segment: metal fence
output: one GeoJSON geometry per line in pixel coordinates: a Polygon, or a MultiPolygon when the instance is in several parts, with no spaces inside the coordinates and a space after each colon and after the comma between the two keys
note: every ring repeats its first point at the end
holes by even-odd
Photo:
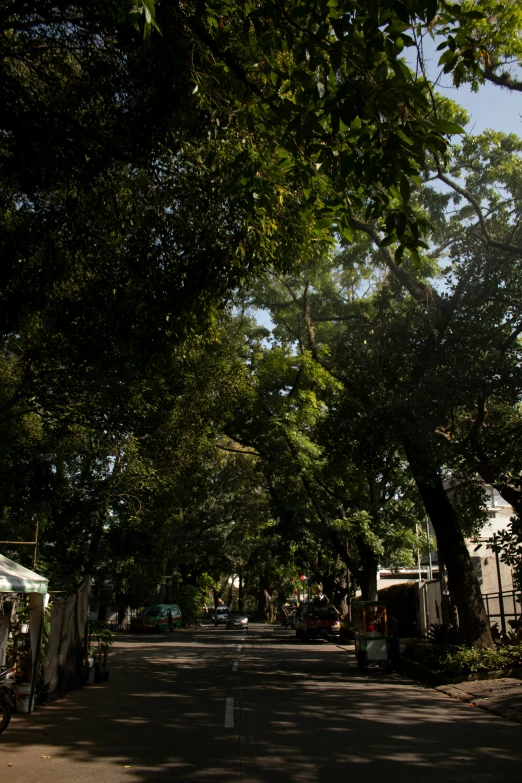
{"type": "Polygon", "coordinates": [[[500,623],[500,630],[504,635],[510,629],[514,630],[521,626],[522,610],[522,592],[513,591],[498,592],[483,594],[483,598],[487,614],[491,625],[500,623]]]}

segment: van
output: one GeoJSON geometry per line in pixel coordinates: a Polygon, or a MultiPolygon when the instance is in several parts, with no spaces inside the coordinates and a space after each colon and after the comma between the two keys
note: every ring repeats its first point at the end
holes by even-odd
{"type": "Polygon", "coordinates": [[[160,632],[170,630],[174,630],[182,625],[182,616],[178,604],[157,604],[146,607],[136,618],[131,619],[130,632],[160,632]]]}

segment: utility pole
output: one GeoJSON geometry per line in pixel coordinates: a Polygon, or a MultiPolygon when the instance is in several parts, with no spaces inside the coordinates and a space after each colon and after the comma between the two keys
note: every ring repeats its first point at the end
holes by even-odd
{"type": "Polygon", "coordinates": [[[417,542],[417,555],[418,573],[418,577],[419,585],[422,579],[421,564],[420,550],[419,533],[417,522],[415,525],[415,531],[417,542]]]}
{"type": "Polygon", "coordinates": [[[430,537],[429,520],[426,516],[426,530],[427,536],[428,558],[428,576],[429,580],[433,580],[432,556],[431,551],[431,542],[430,537]]]}
{"type": "Polygon", "coordinates": [[[499,605],[502,633],[505,638],[507,632],[505,610],[503,596],[503,589],[501,575],[501,570],[499,553],[499,549],[497,543],[497,537],[495,533],[493,537],[496,564],[498,585],[499,605]]]}

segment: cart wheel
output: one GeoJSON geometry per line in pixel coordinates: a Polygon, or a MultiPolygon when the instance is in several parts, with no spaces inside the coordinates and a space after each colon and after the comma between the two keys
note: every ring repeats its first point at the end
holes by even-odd
{"type": "Polygon", "coordinates": [[[2,733],[8,726],[11,719],[11,709],[9,705],[5,702],[0,702],[0,733],[2,733]]]}

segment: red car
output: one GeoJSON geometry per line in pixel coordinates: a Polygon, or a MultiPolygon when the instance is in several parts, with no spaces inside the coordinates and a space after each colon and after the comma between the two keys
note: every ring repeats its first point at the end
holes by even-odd
{"type": "Polygon", "coordinates": [[[307,603],[298,608],[295,619],[296,637],[307,640],[312,639],[323,638],[339,642],[341,626],[338,612],[332,604],[319,603],[321,604],[307,603]]]}

